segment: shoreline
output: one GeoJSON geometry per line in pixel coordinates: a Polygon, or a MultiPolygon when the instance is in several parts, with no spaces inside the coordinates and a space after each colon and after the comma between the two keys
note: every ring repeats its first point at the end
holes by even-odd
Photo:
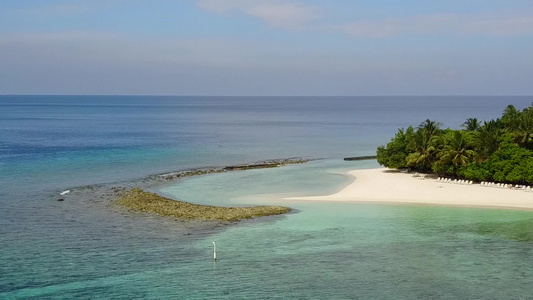
{"type": "Polygon", "coordinates": [[[339,191],[329,195],[284,198],[284,200],[306,201],[374,203],[432,205],[464,207],[514,209],[527,210],[533,210],[533,193],[527,191],[483,186],[479,184],[465,185],[441,182],[429,177],[415,177],[411,174],[384,168],[349,170],[348,175],[353,177],[354,181],[339,191]]]}

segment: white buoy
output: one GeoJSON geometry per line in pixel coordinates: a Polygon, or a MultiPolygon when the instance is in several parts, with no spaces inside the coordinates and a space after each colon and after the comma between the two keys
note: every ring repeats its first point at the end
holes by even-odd
{"type": "Polygon", "coordinates": [[[213,242],[213,245],[214,249],[213,247],[214,251],[214,261],[217,261],[217,255],[216,248],[216,244],[217,243],[213,242]]]}

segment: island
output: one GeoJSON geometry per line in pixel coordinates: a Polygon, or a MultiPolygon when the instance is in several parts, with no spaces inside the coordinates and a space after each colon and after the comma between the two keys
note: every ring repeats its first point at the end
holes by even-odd
{"type": "Polygon", "coordinates": [[[406,129],[400,129],[389,143],[377,149],[377,162],[386,168],[359,170],[353,170],[347,173],[354,178],[353,183],[334,194],[303,197],[285,198],[289,200],[400,203],[483,207],[492,208],[509,208],[533,211],[533,105],[520,111],[510,104],[499,119],[482,122],[475,118],[466,119],[460,130],[440,129],[440,123],[428,119],[415,128],[411,126],[406,129]]]}
{"type": "Polygon", "coordinates": [[[463,130],[440,129],[441,124],[428,119],[421,123],[416,129],[411,126],[406,129],[400,129],[387,145],[377,148],[377,160],[382,166],[394,169],[403,169],[411,172],[428,173],[454,180],[466,180],[476,182],[484,182],[524,187],[533,185],[533,104],[521,111],[509,104],[500,118],[482,122],[475,118],[469,118],[462,124],[463,130]]]}

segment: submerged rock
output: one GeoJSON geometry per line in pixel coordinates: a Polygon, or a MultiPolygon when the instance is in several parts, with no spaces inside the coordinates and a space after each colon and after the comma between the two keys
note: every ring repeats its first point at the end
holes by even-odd
{"type": "Polygon", "coordinates": [[[160,196],[154,193],[150,193],[137,188],[135,188],[125,193],[117,202],[117,204],[139,212],[150,212],[165,216],[172,216],[179,219],[194,220],[219,221],[231,222],[258,217],[283,214],[289,212],[291,208],[280,206],[264,206],[242,207],[220,207],[216,206],[200,205],[174,200],[160,196]]]}
{"type": "Polygon", "coordinates": [[[344,161],[350,161],[367,160],[375,159],[378,157],[376,156],[357,156],[355,157],[348,157],[344,158],[344,161]]]}

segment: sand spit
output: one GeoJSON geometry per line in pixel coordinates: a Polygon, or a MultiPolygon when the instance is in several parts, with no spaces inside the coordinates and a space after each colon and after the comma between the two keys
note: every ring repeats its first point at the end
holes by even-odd
{"type": "Polygon", "coordinates": [[[322,196],[298,197],[287,198],[287,200],[329,201],[373,202],[396,203],[408,203],[442,205],[488,207],[515,208],[533,210],[533,192],[523,190],[504,188],[488,187],[477,184],[473,185],[442,182],[431,176],[423,177],[384,168],[373,169],[353,170],[348,173],[355,178],[354,182],[338,192],[334,194],[322,196]]]}

